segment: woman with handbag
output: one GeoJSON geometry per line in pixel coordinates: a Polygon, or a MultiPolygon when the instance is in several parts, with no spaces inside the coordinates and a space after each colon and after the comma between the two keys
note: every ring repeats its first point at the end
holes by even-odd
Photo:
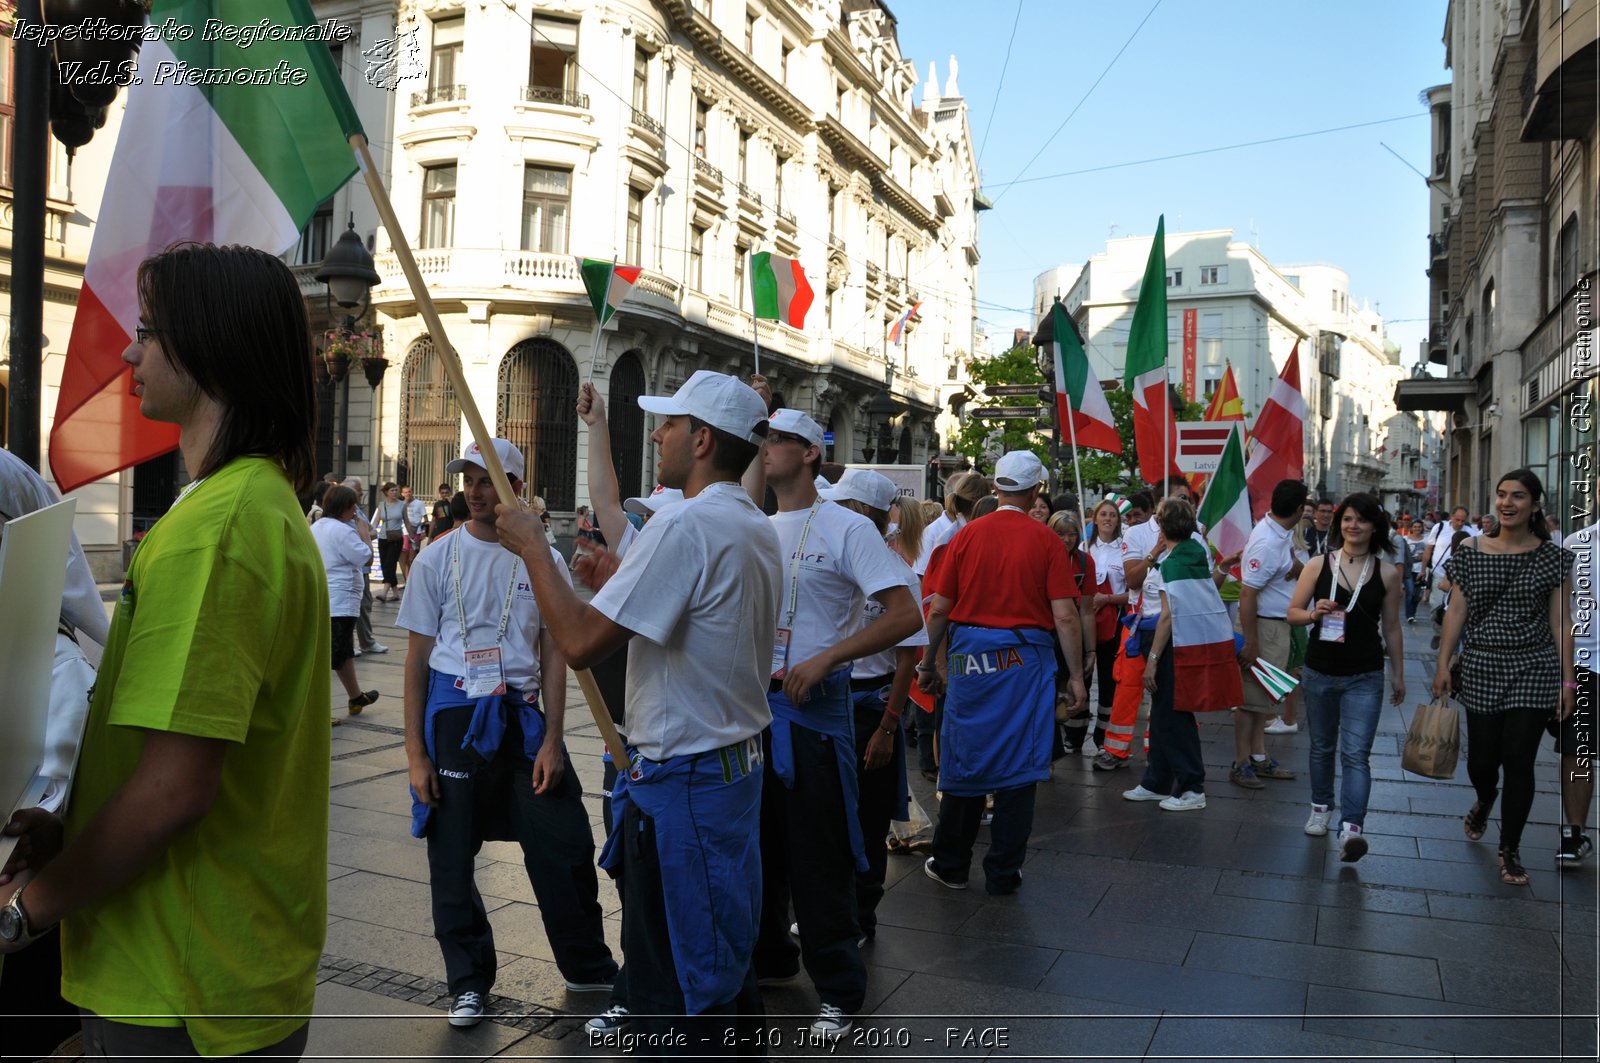
{"type": "Polygon", "coordinates": [[[1310,732],[1311,813],[1304,829],[1309,836],[1326,836],[1333,811],[1335,750],[1342,768],[1339,841],[1341,861],[1355,862],[1369,849],[1362,832],[1371,785],[1370,758],[1381,707],[1385,655],[1390,665],[1390,704],[1398,705],[1405,696],[1400,610],[1405,588],[1401,569],[1380,558],[1391,543],[1388,516],[1373,496],[1355,493],[1340,502],[1330,529],[1330,553],[1312,556],[1302,569],[1286,616],[1291,626],[1311,627],[1301,681],[1310,732]]]}
{"type": "Polygon", "coordinates": [[[383,593],[374,596],[377,600],[394,601],[399,600],[397,564],[403,550],[406,520],[406,503],[400,498],[398,484],[388,481],[382,488],[382,496],[376,509],[379,520],[379,555],[383,584],[383,593]]]}
{"type": "Polygon", "coordinates": [[[1471,841],[1482,838],[1503,777],[1499,857],[1502,883],[1519,886],[1529,882],[1517,849],[1534,798],[1534,761],[1552,705],[1559,705],[1557,720],[1565,720],[1574,710],[1576,684],[1571,650],[1570,597],[1572,554],[1551,543],[1542,504],[1543,484],[1531,470],[1517,469],[1502,477],[1496,487],[1496,531],[1460,544],[1449,562],[1448,575],[1454,590],[1446,611],[1433,684],[1434,697],[1454,694],[1467,710],[1468,774],[1478,797],[1464,819],[1464,831],[1471,841]],[[1453,676],[1448,666],[1459,639],[1463,643],[1459,671],[1453,676]]]}

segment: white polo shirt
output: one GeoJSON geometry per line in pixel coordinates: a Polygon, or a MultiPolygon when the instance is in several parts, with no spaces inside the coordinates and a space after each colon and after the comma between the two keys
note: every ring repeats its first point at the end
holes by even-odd
{"type": "Polygon", "coordinates": [[[1124,558],[1125,536],[1121,536],[1110,542],[1103,542],[1096,533],[1087,548],[1094,562],[1097,578],[1110,580],[1110,594],[1121,594],[1127,591],[1126,579],[1123,564],[1124,558]]]}
{"type": "Polygon", "coordinates": [[[681,504],[658,511],[640,532],[617,571],[590,602],[596,610],[637,635],[630,644],[625,697],[629,739],[646,758],[656,761],[720,748],[755,736],[772,721],[766,698],[779,590],[780,554],[773,527],[738,483],[717,482],[681,504]]]}
{"type": "MultiPolygon", "coordinates": [[[[1127,529],[1122,537],[1123,548],[1122,555],[1123,563],[1144,561],[1154,549],[1161,533],[1157,522],[1153,517],[1141,524],[1127,529]]],[[[1161,611],[1161,590],[1165,586],[1159,570],[1159,558],[1157,563],[1148,564],[1145,580],[1138,592],[1141,618],[1158,618],[1161,611]]],[[[1197,530],[1190,537],[1205,547],[1209,556],[1209,549],[1202,534],[1197,530]]],[[[1126,590],[1125,573],[1119,565],[1119,572],[1123,572],[1123,585],[1126,590]]]]}
{"type": "MultiPolygon", "coordinates": [[[[892,648],[854,662],[851,674],[853,679],[864,679],[890,675],[896,670],[896,649],[928,646],[928,638],[925,626],[920,623],[912,634],[892,648]]],[[[914,601],[921,602],[921,583],[912,570],[897,554],[890,550],[891,556],[901,565],[906,583],[914,601]]],[[[880,619],[886,612],[885,607],[875,598],[870,597],[865,600],[862,616],[862,628],[880,619]]]]}
{"type": "Polygon", "coordinates": [[[1292,600],[1295,581],[1289,578],[1295,558],[1291,529],[1282,526],[1267,515],[1254,527],[1242,556],[1240,566],[1242,584],[1257,591],[1257,617],[1286,619],[1287,610],[1292,600]]]}

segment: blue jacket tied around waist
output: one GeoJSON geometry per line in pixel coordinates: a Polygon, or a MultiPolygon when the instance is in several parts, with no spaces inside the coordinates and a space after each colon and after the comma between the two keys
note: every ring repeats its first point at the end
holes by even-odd
{"type": "Polygon", "coordinates": [[[948,685],[941,733],[940,789],[955,796],[979,796],[1048,779],[1054,724],[1055,664],[1052,633],[1037,629],[992,629],[953,623],[949,633],[948,685]]]}

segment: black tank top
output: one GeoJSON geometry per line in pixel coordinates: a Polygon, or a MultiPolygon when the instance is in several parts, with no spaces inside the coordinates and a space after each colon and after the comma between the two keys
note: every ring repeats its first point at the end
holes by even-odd
{"type": "Polygon", "coordinates": [[[1337,553],[1323,555],[1323,571],[1318,575],[1314,592],[1314,601],[1332,597],[1346,612],[1345,635],[1343,643],[1324,641],[1320,638],[1321,620],[1312,625],[1306,655],[1306,665],[1326,675],[1349,676],[1384,670],[1384,648],[1381,633],[1382,608],[1386,591],[1381,575],[1381,560],[1374,557],[1374,570],[1360,589],[1359,597],[1352,608],[1350,601],[1352,588],[1339,583],[1335,590],[1335,573],[1341,556],[1337,553]]]}

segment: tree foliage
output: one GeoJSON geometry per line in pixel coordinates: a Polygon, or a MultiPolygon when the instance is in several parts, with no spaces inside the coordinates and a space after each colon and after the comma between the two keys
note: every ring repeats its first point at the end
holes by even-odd
{"type": "MultiPolygon", "coordinates": [[[[1064,431],[1059,446],[1059,468],[1053,450],[1054,403],[1030,397],[990,398],[968,408],[952,447],[985,473],[993,469],[989,452],[1032,449],[1052,472],[1054,490],[1074,489],[1071,445],[1064,431]],[[979,413],[983,408],[1034,405],[1040,405],[1045,427],[1029,420],[985,420],[979,413]]],[[[1134,439],[1132,394],[1115,381],[1101,381],[1124,449],[1120,456],[1086,448],[1079,450],[1079,465],[1086,494],[1092,497],[1110,490],[1127,491],[1139,483],[1134,439]]],[[[1036,347],[1023,344],[991,358],[973,358],[967,365],[974,385],[1028,385],[1053,387],[1053,382],[1042,374],[1036,362],[1036,347]]],[[[1205,408],[1202,403],[1186,402],[1174,412],[1178,421],[1202,421],[1205,408]]]]}

